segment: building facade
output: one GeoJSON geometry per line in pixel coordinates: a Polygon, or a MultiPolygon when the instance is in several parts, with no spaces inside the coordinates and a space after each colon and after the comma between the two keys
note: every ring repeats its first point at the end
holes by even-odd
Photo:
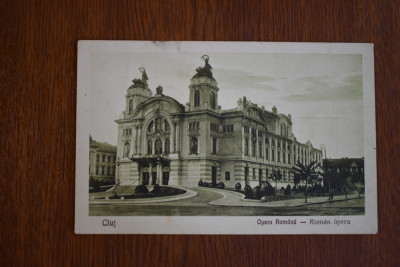
{"type": "Polygon", "coordinates": [[[126,94],[126,106],[118,121],[117,170],[117,182],[136,184],[165,184],[184,186],[197,186],[198,181],[222,182],[231,187],[238,183],[254,186],[267,182],[273,171],[280,171],[282,178],[277,186],[293,185],[293,175],[290,170],[295,162],[299,161],[306,165],[315,160],[322,165],[322,152],[309,142],[304,144],[297,141],[292,131],[292,122],[291,115],[279,114],[275,106],[270,112],[243,97],[237,100],[236,108],[223,111],[218,103],[219,86],[213,75],[208,56],[203,56],[206,65],[196,69],[196,74],[191,78],[189,86],[189,101],[185,106],[164,94],[162,87],[158,87],[155,94],[148,88],[146,71],[142,68],[142,79],[134,79],[126,94]]]}
{"type": "Polygon", "coordinates": [[[89,178],[92,178],[103,183],[111,184],[115,183],[116,160],[117,148],[116,146],[113,146],[107,143],[98,142],[92,139],[90,135],[89,146],[89,178]]]}

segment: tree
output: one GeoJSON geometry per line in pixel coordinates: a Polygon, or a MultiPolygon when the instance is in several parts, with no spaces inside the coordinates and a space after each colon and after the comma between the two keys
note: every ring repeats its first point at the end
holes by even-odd
{"type": "Polygon", "coordinates": [[[274,181],[275,181],[276,187],[275,185],[275,190],[277,190],[277,182],[282,179],[282,173],[281,175],[280,170],[272,170],[272,172],[269,177],[271,179],[274,181]]]}
{"type": "Polygon", "coordinates": [[[295,174],[295,178],[297,174],[297,180],[298,178],[301,180],[306,182],[305,191],[305,203],[307,203],[307,198],[308,194],[307,190],[308,184],[313,184],[318,178],[319,173],[315,171],[318,166],[315,161],[311,162],[310,164],[305,166],[299,161],[297,161],[297,164],[292,167],[291,172],[295,174]]]}

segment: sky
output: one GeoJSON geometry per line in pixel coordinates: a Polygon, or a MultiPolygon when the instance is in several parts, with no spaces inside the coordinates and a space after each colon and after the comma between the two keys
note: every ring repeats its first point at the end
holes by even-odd
{"type": "Polygon", "coordinates": [[[238,99],[244,96],[250,101],[271,111],[273,106],[277,107],[279,113],[292,115],[293,132],[299,142],[305,143],[309,139],[315,148],[320,148],[321,144],[325,145],[327,158],[364,157],[362,63],[361,55],[355,54],[299,54],[233,53],[185,53],[171,52],[135,53],[95,52],[91,53],[90,123],[90,133],[95,140],[116,145],[118,131],[116,122],[125,107],[125,95],[134,78],[141,78],[139,68],[144,67],[149,78],[148,83],[154,95],[157,85],[163,86],[163,93],[174,98],[184,105],[189,101],[189,85],[191,77],[196,73],[195,68],[205,65],[200,56],[207,54],[210,58],[209,63],[219,88],[218,103],[223,109],[236,108],[238,99]]]}

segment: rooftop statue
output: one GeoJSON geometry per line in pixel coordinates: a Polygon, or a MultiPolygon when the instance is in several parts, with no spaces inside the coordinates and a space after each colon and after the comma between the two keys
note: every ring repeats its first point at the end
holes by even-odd
{"type": "Polygon", "coordinates": [[[142,74],[142,79],[133,79],[132,81],[135,87],[136,86],[147,87],[147,83],[148,77],[144,68],[139,68],[139,69],[142,74]]]}
{"type": "Polygon", "coordinates": [[[212,68],[210,64],[208,63],[209,61],[209,56],[207,55],[203,55],[202,58],[205,62],[205,66],[203,67],[198,67],[196,70],[197,73],[192,77],[194,78],[207,77],[215,81],[215,80],[212,73],[212,68]]]}

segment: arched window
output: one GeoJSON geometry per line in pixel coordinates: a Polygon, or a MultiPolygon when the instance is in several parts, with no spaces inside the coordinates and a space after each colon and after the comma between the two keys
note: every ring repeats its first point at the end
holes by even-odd
{"type": "Polygon", "coordinates": [[[133,111],[133,101],[132,99],[129,101],[128,114],[131,115],[133,111]]]}
{"type": "Polygon", "coordinates": [[[164,147],[165,154],[169,154],[170,152],[170,141],[171,140],[167,139],[165,141],[165,149],[164,147]]]}
{"type": "Polygon", "coordinates": [[[210,94],[210,107],[214,109],[215,109],[216,103],[215,99],[215,95],[212,91],[210,94]]]}
{"type": "Polygon", "coordinates": [[[165,132],[169,132],[170,130],[170,126],[167,120],[165,118],[164,120],[164,128],[165,132]]]}
{"type": "Polygon", "coordinates": [[[129,142],[125,143],[123,152],[123,156],[125,157],[129,157],[130,148],[130,144],[128,143],[129,142]]]}
{"type": "Polygon", "coordinates": [[[148,126],[147,131],[147,132],[152,133],[153,131],[153,125],[154,127],[153,121],[151,121],[148,126]]]}
{"type": "Polygon", "coordinates": [[[150,139],[147,143],[147,151],[148,153],[146,154],[152,154],[152,142],[150,139]]]}
{"type": "Polygon", "coordinates": [[[198,90],[197,89],[194,93],[194,107],[196,107],[200,106],[200,91],[198,90]]]}
{"type": "Polygon", "coordinates": [[[190,141],[190,154],[198,154],[198,141],[196,137],[192,137],[190,141]]]}
{"type": "Polygon", "coordinates": [[[158,117],[160,118],[156,118],[155,121],[155,130],[158,131],[162,130],[162,118],[158,117]]]}
{"type": "Polygon", "coordinates": [[[155,154],[162,154],[162,141],[159,139],[158,138],[155,142],[155,154]]]}

